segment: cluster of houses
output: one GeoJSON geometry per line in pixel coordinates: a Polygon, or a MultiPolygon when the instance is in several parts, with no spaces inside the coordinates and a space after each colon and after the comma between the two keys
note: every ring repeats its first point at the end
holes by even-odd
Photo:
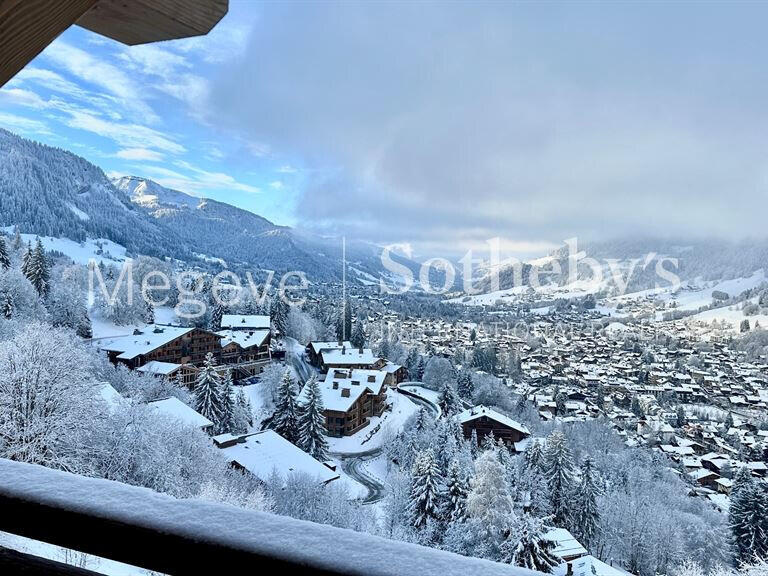
{"type": "Polygon", "coordinates": [[[220,371],[231,371],[235,380],[243,379],[259,374],[272,359],[270,320],[268,316],[254,315],[223,315],[220,330],[215,332],[195,327],[154,324],[136,330],[131,334],[98,339],[93,342],[99,349],[106,352],[113,363],[120,363],[138,371],[163,377],[192,388],[199,369],[208,354],[212,354],[220,371]]]}

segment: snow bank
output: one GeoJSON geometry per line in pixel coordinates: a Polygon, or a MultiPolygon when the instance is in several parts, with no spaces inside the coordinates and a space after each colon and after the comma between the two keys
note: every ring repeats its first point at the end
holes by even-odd
{"type": "Polygon", "coordinates": [[[88,478],[29,464],[0,460],[0,495],[20,500],[126,523],[149,529],[165,536],[177,535],[191,541],[288,561],[309,568],[353,575],[382,576],[400,576],[404,574],[418,574],[422,576],[465,576],[469,574],[520,576],[538,574],[527,570],[355,532],[269,514],[244,510],[227,505],[176,499],[148,490],[105,480],[88,478]]]}

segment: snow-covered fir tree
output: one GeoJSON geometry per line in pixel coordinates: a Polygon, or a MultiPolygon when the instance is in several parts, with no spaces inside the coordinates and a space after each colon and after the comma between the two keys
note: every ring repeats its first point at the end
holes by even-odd
{"type": "Polygon", "coordinates": [[[562,432],[556,431],[548,436],[544,456],[544,468],[549,488],[551,508],[555,525],[566,528],[568,527],[572,510],[572,497],[574,489],[574,475],[575,471],[572,454],[565,436],[562,432]]]}
{"type": "Polygon", "coordinates": [[[214,424],[214,429],[219,430],[222,422],[223,410],[222,382],[220,376],[216,370],[215,361],[213,354],[209,352],[206,357],[202,367],[200,369],[196,380],[194,392],[194,409],[214,424]]]}
{"type": "Polygon", "coordinates": [[[469,491],[469,483],[457,459],[453,458],[450,462],[446,476],[445,505],[445,509],[443,515],[446,520],[450,522],[461,522],[465,520],[467,515],[466,506],[466,502],[469,491]]]}
{"type": "Polygon", "coordinates": [[[729,509],[729,523],[731,530],[735,558],[738,563],[751,561],[768,556],[768,489],[765,484],[754,479],[749,469],[744,467],[737,472],[731,492],[731,503],[729,509]]]}
{"type": "Polygon", "coordinates": [[[273,419],[275,431],[289,441],[297,445],[300,438],[298,424],[298,408],[296,399],[295,384],[291,376],[290,371],[286,370],[277,392],[277,397],[273,419]]]}
{"type": "Polygon", "coordinates": [[[209,330],[213,331],[220,331],[221,329],[222,318],[224,313],[224,309],[220,302],[214,303],[213,309],[211,314],[209,330]]]}
{"type": "Polygon", "coordinates": [[[514,515],[513,501],[506,478],[505,470],[494,451],[486,451],[481,454],[475,462],[475,473],[470,483],[471,489],[467,497],[467,512],[469,517],[478,520],[478,524],[482,532],[479,537],[487,539],[496,545],[500,544],[514,515]]]}
{"type": "Polygon", "coordinates": [[[461,370],[458,375],[457,380],[457,394],[463,399],[471,402],[474,392],[474,385],[471,373],[469,370],[461,370]]]}
{"type": "MultiPolygon", "coordinates": [[[[340,341],[347,340],[351,337],[352,329],[352,307],[350,299],[348,297],[343,300],[337,311],[337,315],[335,324],[336,330],[336,338],[340,341]]],[[[381,355],[384,357],[388,357],[388,355],[381,355]]]]}
{"type": "Polygon", "coordinates": [[[358,317],[354,324],[354,325],[350,339],[350,343],[357,349],[362,349],[365,347],[366,339],[365,329],[362,318],[358,317]]]}
{"type": "Polygon", "coordinates": [[[555,543],[542,537],[546,531],[543,521],[533,516],[525,514],[514,522],[510,527],[508,536],[501,546],[501,561],[521,567],[544,573],[549,573],[562,562],[554,553],[555,543]]]}
{"type": "Polygon", "coordinates": [[[6,241],[4,236],[0,233],[0,267],[4,270],[8,270],[11,265],[11,261],[8,252],[6,241]]]}
{"type": "Polygon", "coordinates": [[[25,275],[29,280],[41,298],[45,298],[49,294],[50,288],[50,275],[49,266],[44,248],[40,239],[38,237],[36,245],[29,256],[24,267],[26,271],[25,275]]]}
{"type": "Polygon", "coordinates": [[[272,325],[275,331],[283,337],[287,334],[288,328],[288,323],[289,305],[279,297],[273,300],[270,309],[270,316],[272,325]]]}
{"type": "Polygon", "coordinates": [[[299,439],[298,446],[319,461],[323,462],[328,459],[328,444],[325,437],[326,432],[324,408],[322,402],[322,393],[316,377],[312,375],[305,385],[306,390],[305,401],[300,408],[298,418],[299,439]]]}
{"type": "Polygon", "coordinates": [[[33,256],[33,249],[30,241],[28,241],[23,253],[21,267],[21,272],[25,277],[29,278],[29,274],[31,261],[33,256]]]}
{"type": "Polygon", "coordinates": [[[441,410],[443,417],[451,417],[462,411],[463,407],[460,399],[452,383],[446,380],[444,383],[438,399],[438,404],[441,410]]]}
{"type": "Polygon", "coordinates": [[[228,369],[221,384],[221,413],[217,433],[232,432],[234,427],[235,413],[235,401],[232,383],[232,371],[228,369]]]}
{"type": "Polygon", "coordinates": [[[243,434],[247,432],[249,427],[253,424],[253,411],[252,406],[242,387],[240,387],[235,396],[235,401],[233,414],[232,433],[239,434],[243,434]]]}
{"type": "Polygon", "coordinates": [[[440,473],[432,450],[428,449],[418,454],[413,466],[411,475],[412,479],[409,510],[411,526],[418,529],[424,528],[429,520],[438,520],[440,516],[440,473]]]}
{"type": "Polygon", "coordinates": [[[596,541],[600,528],[600,514],[598,501],[601,491],[598,483],[597,472],[594,467],[594,462],[590,457],[586,457],[581,466],[579,483],[574,497],[574,511],[571,529],[581,543],[589,550],[596,541]]]}

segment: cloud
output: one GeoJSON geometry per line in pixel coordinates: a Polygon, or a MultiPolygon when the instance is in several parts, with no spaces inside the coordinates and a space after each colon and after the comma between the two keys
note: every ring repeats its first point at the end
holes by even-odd
{"type": "Polygon", "coordinates": [[[102,91],[115,97],[124,108],[140,116],[145,122],[152,123],[159,121],[158,117],[146,101],[145,92],[140,89],[141,84],[118,67],[60,39],[43,52],[46,59],[81,80],[97,87],[102,91]]]}
{"type": "Polygon", "coordinates": [[[42,135],[52,135],[51,130],[45,122],[15,115],[10,113],[0,112],[0,126],[7,129],[25,134],[42,135]]]}
{"type": "Polygon", "coordinates": [[[193,195],[204,195],[213,191],[226,191],[245,192],[250,194],[259,193],[259,188],[236,180],[233,176],[219,172],[211,172],[203,170],[183,161],[179,161],[175,164],[184,171],[191,172],[186,174],[179,171],[160,166],[135,166],[137,173],[144,174],[166,187],[176,189],[193,195]]]}
{"type": "Polygon", "coordinates": [[[298,216],[306,226],[384,242],[402,242],[451,250],[501,235],[511,247],[522,241],[548,246],[572,236],[594,239],[627,234],[766,234],[761,211],[744,208],[764,205],[768,192],[763,138],[768,121],[763,112],[768,84],[755,70],[767,49],[754,43],[767,7],[742,5],[733,11],[710,4],[693,13],[678,6],[642,5],[621,6],[483,2],[438,4],[271,3],[264,5],[243,57],[220,68],[212,84],[209,107],[214,124],[240,130],[252,142],[268,142],[273,155],[300,159],[307,174],[298,216]]]}
{"type": "Polygon", "coordinates": [[[164,159],[164,155],[156,151],[143,148],[129,148],[120,150],[114,155],[117,157],[122,159],[131,160],[156,161],[160,161],[164,159]]]}
{"type": "Polygon", "coordinates": [[[87,131],[112,140],[120,146],[126,148],[143,148],[175,154],[186,152],[184,146],[172,140],[161,132],[145,126],[127,123],[114,122],[84,111],[73,110],[69,112],[70,118],[65,122],[69,127],[87,131]]]}

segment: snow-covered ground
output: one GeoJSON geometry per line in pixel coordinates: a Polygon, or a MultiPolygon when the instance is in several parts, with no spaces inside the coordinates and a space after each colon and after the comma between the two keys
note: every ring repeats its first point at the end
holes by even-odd
{"type": "MultiPolygon", "coordinates": [[[[135,329],[141,330],[148,325],[144,323],[140,323],[128,325],[117,325],[99,318],[97,314],[91,313],[92,331],[94,339],[124,335],[131,335],[135,329]]],[[[168,307],[159,307],[154,310],[155,316],[155,320],[157,324],[177,324],[174,308],[168,307]]]]}
{"type": "MultiPolygon", "coordinates": [[[[104,239],[89,239],[81,243],[70,239],[39,236],[46,251],[54,250],[62,253],[72,259],[75,263],[86,264],[91,260],[114,264],[126,261],[126,248],[114,242],[104,239]]],[[[38,236],[33,234],[20,234],[24,243],[36,243],[38,236]]],[[[14,232],[13,227],[5,227],[4,231],[13,237],[14,232]]]]}

